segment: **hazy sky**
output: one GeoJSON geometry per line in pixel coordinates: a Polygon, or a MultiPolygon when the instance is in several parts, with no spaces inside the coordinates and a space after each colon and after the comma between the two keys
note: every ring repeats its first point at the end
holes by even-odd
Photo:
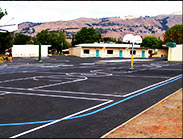
{"type": "Polygon", "coordinates": [[[70,20],[75,19],[81,17],[95,18],[110,17],[119,16],[121,17],[130,15],[137,16],[153,16],[161,14],[170,14],[175,12],[182,11],[182,1],[0,1],[0,7],[3,9],[7,9],[9,16],[13,16],[14,18],[14,22],[17,23],[26,22],[24,21],[39,22],[55,21],[62,20],[70,20]]]}

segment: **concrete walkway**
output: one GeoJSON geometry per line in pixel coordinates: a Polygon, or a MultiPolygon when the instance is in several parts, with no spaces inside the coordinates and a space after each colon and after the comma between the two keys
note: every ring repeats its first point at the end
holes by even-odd
{"type": "Polygon", "coordinates": [[[151,107],[142,112],[125,123],[114,129],[108,133],[101,137],[102,138],[183,138],[182,127],[182,89],[179,89],[179,90],[165,98],[151,107]]]}

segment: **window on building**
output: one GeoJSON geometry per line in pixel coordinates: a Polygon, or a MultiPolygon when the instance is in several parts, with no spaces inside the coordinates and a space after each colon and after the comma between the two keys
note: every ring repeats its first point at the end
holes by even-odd
{"type": "Polygon", "coordinates": [[[149,50],[148,53],[151,54],[152,54],[152,50],[149,50]]]}
{"type": "MultiPolygon", "coordinates": [[[[133,50],[133,55],[136,55],[136,50],[133,50]]],[[[132,54],[132,49],[130,52],[131,56],[132,54]]]]}
{"type": "Polygon", "coordinates": [[[89,54],[90,52],[90,50],[86,49],[82,51],[85,53],[83,54],[89,54]]]}
{"type": "Polygon", "coordinates": [[[113,50],[107,50],[107,54],[113,54],[113,50]]]}

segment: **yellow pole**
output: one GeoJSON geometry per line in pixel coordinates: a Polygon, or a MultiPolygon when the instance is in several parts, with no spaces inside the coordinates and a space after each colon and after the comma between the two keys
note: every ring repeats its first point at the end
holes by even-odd
{"type": "Polygon", "coordinates": [[[10,56],[10,62],[12,62],[12,56],[10,56]]]}
{"type": "Polygon", "coordinates": [[[171,60],[171,50],[172,48],[170,46],[170,62],[171,60]]]}
{"type": "Polygon", "coordinates": [[[133,55],[131,55],[131,67],[133,67],[133,55]]]}
{"type": "Polygon", "coordinates": [[[132,49],[131,62],[131,69],[133,69],[133,50],[134,52],[133,48],[134,42],[132,42],[132,49]]]}

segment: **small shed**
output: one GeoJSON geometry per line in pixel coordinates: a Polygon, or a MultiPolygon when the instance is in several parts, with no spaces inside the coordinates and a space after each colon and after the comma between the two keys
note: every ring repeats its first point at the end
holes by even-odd
{"type": "MultiPolygon", "coordinates": [[[[38,57],[39,55],[39,45],[13,45],[12,50],[12,57],[38,57]]],[[[48,55],[48,47],[52,46],[50,45],[41,45],[41,53],[42,57],[47,57],[48,55]]]]}

